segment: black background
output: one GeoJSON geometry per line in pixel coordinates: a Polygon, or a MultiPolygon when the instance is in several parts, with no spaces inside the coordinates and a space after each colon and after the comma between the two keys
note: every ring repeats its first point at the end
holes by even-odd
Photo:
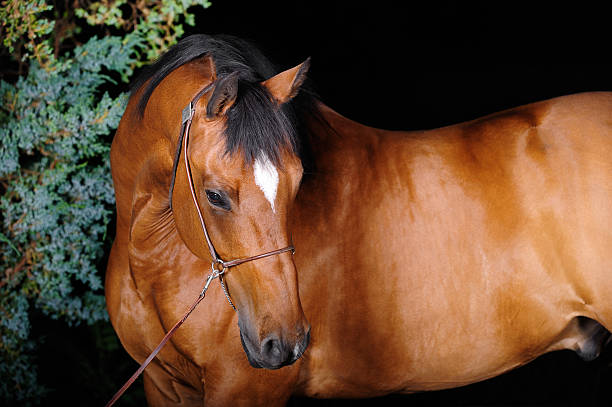
{"type": "MultiPolygon", "coordinates": [[[[311,55],[312,62],[309,76],[323,101],[338,112],[361,123],[380,128],[410,130],[439,127],[464,121],[515,106],[562,95],[585,91],[602,90],[612,91],[612,14],[607,2],[553,2],[485,1],[478,2],[440,1],[423,2],[347,1],[235,1],[213,0],[213,6],[197,14],[196,27],[186,27],[186,33],[232,34],[254,41],[282,70],[296,65],[311,55]]],[[[607,353],[594,362],[582,362],[570,351],[547,354],[528,365],[494,379],[462,388],[445,391],[358,401],[291,399],[289,406],[369,405],[452,406],[612,406],[612,357],[607,353]]],[[[89,405],[103,404],[138,366],[119,348],[111,354],[96,352],[100,340],[114,341],[108,324],[65,334],[58,322],[57,337],[49,337],[40,352],[45,354],[40,378],[55,390],[45,404],[89,405]]],[[[139,380],[118,405],[139,405],[143,403],[142,385],[139,380]]]]}
{"type": "Polygon", "coordinates": [[[390,129],[416,129],[437,127],[475,118],[488,113],[546,98],[588,90],[611,90],[612,15],[610,7],[602,7],[606,3],[492,1],[473,2],[447,1],[414,2],[358,1],[219,1],[203,12],[192,32],[233,34],[254,41],[282,70],[293,66],[312,56],[310,75],[324,102],[342,114],[367,125],[390,129]]]}

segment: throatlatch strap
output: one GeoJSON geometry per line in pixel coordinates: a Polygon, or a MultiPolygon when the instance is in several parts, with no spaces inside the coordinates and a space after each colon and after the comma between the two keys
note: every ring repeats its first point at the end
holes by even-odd
{"type": "Polygon", "coordinates": [[[171,210],[173,209],[172,205],[173,191],[176,178],[177,169],[180,156],[182,143],[184,135],[185,125],[184,121],[181,126],[180,134],[177,148],[174,159],[172,173],[171,183],[169,193],[169,205],[171,210]]]}

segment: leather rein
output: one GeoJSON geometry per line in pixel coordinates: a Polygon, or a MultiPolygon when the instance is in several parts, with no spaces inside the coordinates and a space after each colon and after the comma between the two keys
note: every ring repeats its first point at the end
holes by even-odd
{"type": "Polygon", "coordinates": [[[172,200],[177,171],[182,150],[184,150],[184,162],[192,199],[198,215],[203,233],[212,259],[211,266],[211,272],[207,277],[202,290],[194,302],[183,316],[166,334],[158,345],[130,378],[117,392],[107,404],[106,407],[112,406],[138,377],[155,357],[170,338],[204,298],[212,280],[218,278],[227,300],[234,310],[238,311],[231,300],[226,286],[223,280],[223,276],[230,268],[235,267],[244,263],[288,252],[295,253],[295,249],[293,245],[253,256],[225,261],[218,254],[213,244],[205,224],[203,215],[198,201],[188,156],[188,145],[191,125],[195,111],[195,105],[202,96],[212,88],[215,83],[214,81],[199,92],[182,111],[182,123],[173,164],[171,183],[169,193],[170,210],[172,210],[172,200]]]}

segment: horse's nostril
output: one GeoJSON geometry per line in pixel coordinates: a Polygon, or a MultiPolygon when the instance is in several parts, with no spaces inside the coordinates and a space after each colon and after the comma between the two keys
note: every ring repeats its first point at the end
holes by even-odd
{"type": "Polygon", "coordinates": [[[262,342],[261,351],[262,355],[267,358],[272,359],[276,359],[280,358],[281,354],[281,348],[280,341],[274,337],[268,337],[262,342]]]}
{"type": "Polygon", "coordinates": [[[287,363],[291,356],[291,350],[287,349],[283,344],[280,339],[275,336],[276,335],[271,335],[263,340],[261,344],[261,355],[262,359],[272,366],[279,367],[287,363]]]}

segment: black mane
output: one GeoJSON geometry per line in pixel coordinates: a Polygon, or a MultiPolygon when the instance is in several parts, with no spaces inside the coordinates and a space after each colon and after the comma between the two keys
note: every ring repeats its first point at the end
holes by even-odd
{"type": "MultiPolygon", "coordinates": [[[[262,153],[278,166],[280,149],[286,148],[303,158],[305,143],[299,136],[305,116],[301,113],[315,113],[314,94],[307,89],[302,89],[297,97],[279,107],[271,101],[270,95],[260,82],[273,76],[278,72],[276,68],[255,46],[244,40],[232,36],[224,35],[212,36],[200,34],[187,37],[179,42],[153,64],[146,68],[132,86],[132,95],[142,88],[138,102],[138,112],[142,117],[151,94],[163,79],[175,69],[201,56],[209,55],[213,58],[218,78],[234,72],[239,72],[238,93],[235,103],[228,110],[225,130],[226,142],[226,153],[231,154],[241,149],[247,162],[251,162],[262,153]]],[[[203,84],[193,84],[197,87],[203,84]]]]}

